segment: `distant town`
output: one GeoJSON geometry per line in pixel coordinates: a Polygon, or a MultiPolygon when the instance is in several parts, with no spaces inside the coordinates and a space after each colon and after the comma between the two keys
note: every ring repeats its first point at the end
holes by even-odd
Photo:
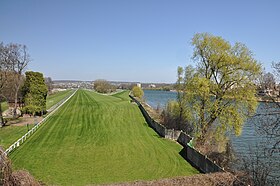
{"type": "MultiPolygon", "coordinates": [[[[136,85],[144,89],[153,89],[164,90],[169,91],[173,89],[174,84],[162,83],[148,83],[134,82],[130,82],[112,81],[107,81],[112,85],[113,85],[118,89],[132,89],[130,88],[136,85]]],[[[94,89],[94,81],[86,81],[68,80],[54,80],[53,79],[52,84],[54,90],[74,89],[78,88],[89,89],[94,89]]]]}

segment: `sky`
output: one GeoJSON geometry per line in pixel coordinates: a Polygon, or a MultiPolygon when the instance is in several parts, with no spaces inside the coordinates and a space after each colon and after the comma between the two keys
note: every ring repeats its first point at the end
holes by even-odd
{"type": "Polygon", "coordinates": [[[160,82],[171,83],[176,81],[177,66],[195,65],[191,58],[193,53],[193,48],[191,44],[191,40],[195,33],[207,32],[223,38],[233,44],[237,42],[243,43],[253,52],[254,56],[268,72],[272,72],[271,63],[280,61],[280,10],[280,1],[276,0],[265,1],[261,0],[242,0],[228,1],[202,0],[198,1],[192,0],[54,0],[0,0],[0,42],[25,44],[32,59],[27,70],[38,71],[55,80],[87,80],[104,79],[116,81],[160,82]]]}

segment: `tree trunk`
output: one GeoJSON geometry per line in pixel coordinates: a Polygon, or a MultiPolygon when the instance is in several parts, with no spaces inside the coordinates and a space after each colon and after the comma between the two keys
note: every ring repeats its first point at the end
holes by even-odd
{"type": "Polygon", "coordinates": [[[2,112],[2,107],[1,103],[2,103],[0,100],[0,127],[6,126],[5,125],[5,124],[2,112]]]}
{"type": "Polygon", "coordinates": [[[17,116],[18,99],[18,94],[21,82],[21,72],[18,73],[20,74],[16,74],[16,78],[15,89],[14,106],[13,114],[13,118],[16,118],[17,116]]]}
{"type": "Polygon", "coordinates": [[[18,94],[18,87],[16,87],[15,95],[14,106],[13,114],[13,118],[16,118],[17,116],[17,108],[18,94]]]}

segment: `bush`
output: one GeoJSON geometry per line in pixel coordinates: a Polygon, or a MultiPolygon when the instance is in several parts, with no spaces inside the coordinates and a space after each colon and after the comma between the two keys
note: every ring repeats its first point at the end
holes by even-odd
{"type": "Polygon", "coordinates": [[[134,86],[132,89],[132,92],[135,97],[142,98],[144,94],[143,90],[139,87],[138,86],[134,86]]]}
{"type": "Polygon", "coordinates": [[[184,114],[179,115],[181,110],[179,104],[177,101],[169,101],[166,106],[164,110],[162,111],[161,116],[162,123],[165,127],[169,129],[182,130],[189,134],[191,134],[193,130],[192,126],[189,124],[184,114]]]}
{"type": "Polygon", "coordinates": [[[104,80],[96,80],[94,83],[94,87],[95,91],[99,92],[100,93],[110,93],[116,91],[116,87],[110,84],[108,81],[104,80]]]}

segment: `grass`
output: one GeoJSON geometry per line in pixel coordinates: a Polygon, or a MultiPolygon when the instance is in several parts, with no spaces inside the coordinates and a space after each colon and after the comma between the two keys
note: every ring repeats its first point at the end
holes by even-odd
{"type": "Polygon", "coordinates": [[[4,111],[8,109],[8,103],[5,101],[6,102],[2,102],[1,105],[2,111],[4,111]]]}
{"type": "Polygon", "coordinates": [[[64,91],[58,92],[54,94],[48,95],[46,105],[47,110],[49,109],[60,101],[67,96],[71,95],[72,92],[73,94],[73,90],[66,90],[64,91]]]}
{"type": "Polygon", "coordinates": [[[37,178],[50,185],[81,185],[107,183],[124,182],[138,180],[148,180],[195,174],[199,172],[183,159],[179,154],[181,146],[169,140],[161,138],[148,126],[136,105],[131,103],[127,92],[118,93],[112,96],[106,96],[83,90],[79,90],[73,97],[52,116],[49,119],[28,141],[11,154],[12,163],[16,169],[27,169],[37,178]]]}
{"type": "MultiPolygon", "coordinates": [[[[11,126],[6,126],[2,128],[0,128],[0,146],[1,146],[5,149],[7,148],[28,131],[27,128],[27,126],[21,126],[9,125],[11,126]]],[[[69,95],[74,91],[71,90],[67,90],[65,91],[59,92],[51,95],[47,97],[47,109],[48,109],[52,106],[57,103],[65,97],[69,95]]],[[[4,111],[4,108],[8,108],[7,102],[3,102],[2,104],[2,108],[4,111]]],[[[28,127],[31,128],[31,126],[28,127]]]]}
{"type": "MultiPolygon", "coordinates": [[[[5,126],[7,127],[0,128],[0,146],[1,146],[5,149],[6,149],[18,139],[22,136],[27,132],[28,132],[27,126],[5,126]]],[[[29,128],[32,128],[33,126],[34,125],[29,125],[29,128]]]]}

